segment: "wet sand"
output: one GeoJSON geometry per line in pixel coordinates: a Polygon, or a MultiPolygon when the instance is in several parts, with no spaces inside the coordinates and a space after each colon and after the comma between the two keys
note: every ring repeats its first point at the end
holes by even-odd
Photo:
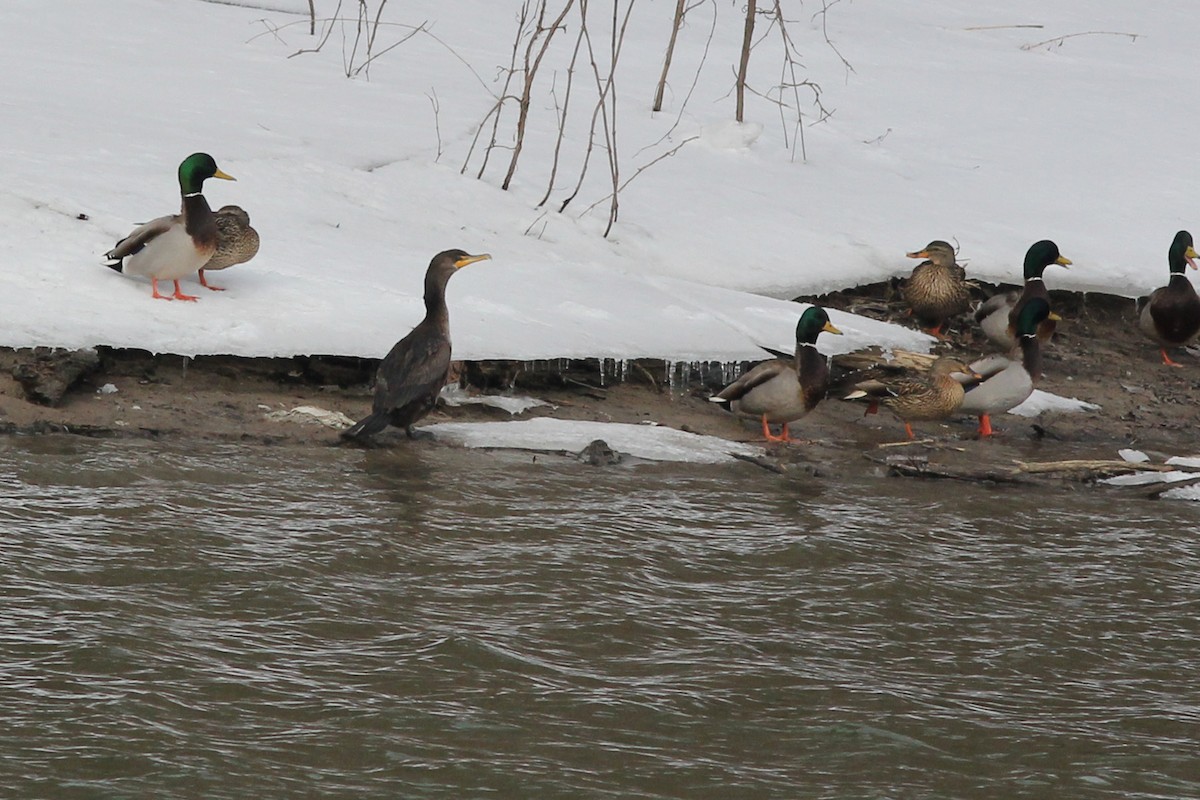
{"type": "MultiPolygon", "coordinates": [[[[1042,390],[1099,404],[1099,412],[1047,413],[1033,420],[1004,414],[994,420],[997,436],[980,441],[973,418],[915,425],[919,442],[905,445],[903,425],[886,411],[864,418],[862,405],[829,399],[791,429],[806,442],[768,448],[769,461],[784,468],[802,466],[807,473],[884,469],[877,460],[902,456],[962,470],[1009,469],[1015,460],[1115,459],[1119,448],[1134,447],[1155,458],[1196,453],[1200,410],[1193,401],[1200,386],[1200,357],[1181,350],[1173,354],[1183,369],[1162,365],[1157,350],[1135,327],[1134,301],[1105,295],[1052,292],[1052,306],[1064,319],[1045,351],[1042,390]]],[[[28,354],[0,350],[0,430],[12,434],[67,432],[91,436],[206,440],[275,445],[335,445],[338,432],[321,424],[271,420],[269,413],[312,405],[356,418],[368,413],[374,360],[349,358],[288,358],[183,357],[101,349],[100,368],[73,388],[55,408],[30,403],[10,372],[28,354]],[[112,394],[98,391],[108,383],[117,388],[112,394]]],[[[513,418],[501,410],[477,405],[437,409],[423,424],[452,420],[500,420],[538,416],[618,422],[653,421],[676,428],[743,441],[759,440],[758,425],[737,419],[705,399],[719,385],[718,375],[669,388],[661,362],[636,362],[622,383],[601,382],[597,362],[575,361],[564,372],[547,363],[490,362],[461,365],[469,392],[497,392],[504,387],[552,403],[513,418]]],[[[887,284],[816,298],[825,304],[907,324],[902,302],[887,284]]],[[[950,337],[936,349],[975,357],[988,349],[966,316],[952,325],[950,337]]],[[[391,429],[377,439],[379,446],[410,446],[402,432],[391,429]]]]}

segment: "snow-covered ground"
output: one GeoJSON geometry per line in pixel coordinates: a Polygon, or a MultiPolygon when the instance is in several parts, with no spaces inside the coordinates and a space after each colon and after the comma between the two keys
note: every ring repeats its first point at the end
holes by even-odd
{"type": "MultiPolygon", "coordinates": [[[[903,254],[934,238],[956,239],[973,277],[1013,281],[1030,242],[1053,237],[1076,267],[1048,275],[1050,285],[1138,295],[1164,282],[1166,249],[1175,230],[1188,226],[1195,161],[1192,98],[1197,63],[1188,4],[1106,0],[1084,3],[847,0],[828,8],[784,0],[790,32],[831,116],[815,125],[815,108],[804,104],[806,162],[784,142],[796,132],[776,103],[782,63],[777,32],[762,25],[751,71],[746,124],[733,125],[732,73],[741,39],[740,3],[694,3],[675,53],[664,111],[649,111],[675,3],[634,1],[616,76],[618,155],[621,170],[620,219],[608,239],[602,236],[608,188],[606,153],[598,145],[579,197],[562,213],[537,207],[547,187],[576,25],[559,35],[540,70],[524,150],[510,192],[499,189],[510,150],[497,148],[481,181],[476,132],[500,94],[517,24],[518,0],[411,0],[387,5],[376,53],[423,25],[424,30],[373,61],[369,76],[347,79],[355,25],[335,25],[321,52],[289,56],[318,42],[307,34],[307,0],[8,0],[0,6],[4,179],[0,186],[0,232],[7,249],[0,303],[0,345],[111,345],[180,353],[382,355],[421,315],[421,275],[432,254],[450,247],[491,252],[495,260],[464,270],[449,287],[456,355],[462,358],[637,357],[732,360],[759,357],[756,343],[788,347],[800,308],[777,299],[877,280],[912,269],[903,254]],[[211,181],[205,191],[212,205],[242,204],[264,238],[258,258],[218,276],[225,293],[205,293],[198,304],[151,301],[148,284],[104,269],[100,256],[136,223],[178,208],[175,167],[197,149],[210,152],[239,182],[211,181]]],[[[822,337],[827,353],[877,343],[923,350],[926,338],[895,327],[834,314],[846,337],[822,337]]],[[[587,135],[586,123],[569,123],[550,205],[556,207],[576,183],[587,135]]],[[[595,81],[584,57],[577,72],[572,120],[589,118],[595,81]]],[[[603,73],[609,40],[605,16],[593,3],[593,40],[603,73]]],[[[511,144],[512,104],[500,126],[500,144],[511,144]]],[[[338,3],[319,0],[319,17],[330,17],[338,3]]]]}

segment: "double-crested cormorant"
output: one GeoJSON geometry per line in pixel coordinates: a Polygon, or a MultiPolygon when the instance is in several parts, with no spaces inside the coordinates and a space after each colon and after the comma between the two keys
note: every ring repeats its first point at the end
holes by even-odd
{"type": "Polygon", "coordinates": [[[914,439],[911,421],[946,419],[958,410],[964,400],[964,390],[961,381],[977,380],[980,376],[958,358],[940,357],[931,365],[927,375],[906,377],[890,380],[868,380],[855,385],[855,390],[844,398],[848,400],[865,400],[871,402],[867,413],[873,413],[880,404],[888,407],[903,421],[909,440],[914,439]]]}
{"type": "Polygon", "coordinates": [[[441,252],[432,259],[425,276],[425,317],[412,331],[395,345],[378,366],[372,413],[341,434],[344,439],[366,439],[390,425],[404,428],[409,436],[414,436],[411,426],[434,408],[439,392],[445,384],[451,360],[451,346],[448,311],[445,299],[445,291],[448,280],[458,269],[479,261],[492,258],[489,254],[473,255],[457,249],[441,252]]]}
{"type": "MultiPolygon", "coordinates": [[[[1039,297],[1049,302],[1049,296],[1042,278],[1046,267],[1055,264],[1066,267],[1072,264],[1071,260],[1061,255],[1056,244],[1049,240],[1041,240],[1030,246],[1023,262],[1024,288],[1020,295],[1014,292],[998,294],[983,303],[975,313],[975,318],[989,340],[1007,351],[1016,346],[1015,327],[1021,308],[1032,298],[1039,297]]],[[[1045,341],[1049,340],[1055,329],[1055,321],[1047,318],[1039,328],[1039,336],[1045,341]]]]}
{"type": "Polygon", "coordinates": [[[161,217],[139,226],[117,244],[105,256],[111,261],[106,265],[119,272],[151,278],[153,298],[195,301],[198,297],[182,294],[178,279],[196,272],[205,265],[217,249],[218,232],[213,213],[202,193],[203,183],[209,178],[236,180],[219,169],[211,155],[197,152],[185,159],[178,168],[178,177],[182,198],[181,214],[161,217]],[[158,280],[173,280],[175,293],[169,296],[159,294],[157,285],[158,280]]]}
{"type": "Polygon", "coordinates": [[[970,292],[965,280],[965,270],[957,264],[955,251],[949,243],[936,239],[919,251],[907,253],[908,258],[921,258],[928,259],[914,268],[904,288],[904,294],[913,315],[926,332],[941,338],[948,319],[968,311],[970,307],[970,292]]]}
{"type": "Polygon", "coordinates": [[[199,269],[199,280],[202,286],[215,291],[223,291],[223,287],[219,287],[208,283],[205,278],[205,270],[216,271],[249,261],[257,254],[260,243],[259,235],[251,225],[248,213],[238,205],[226,205],[217,210],[214,215],[218,233],[216,250],[206,264],[199,269]]]}
{"type": "Polygon", "coordinates": [[[986,357],[970,364],[970,369],[983,377],[981,382],[967,389],[959,413],[977,416],[979,420],[979,433],[982,438],[993,434],[989,415],[1007,412],[1019,405],[1030,396],[1041,373],[1041,347],[1038,337],[1038,327],[1045,320],[1056,320],[1058,316],[1051,313],[1049,305],[1045,299],[1036,297],[1030,299],[1021,309],[1016,326],[1021,358],[1013,359],[1000,355],[986,357]]]}
{"type": "Polygon", "coordinates": [[[796,351],[794,360],[780,358],[759,363],[709,400],[720,403],[739,415],[761,419],[764,438],[770,442],[790,442],[788,423],[802,418],[824,398],[828,388],[829,368],[825,357],[816,350],[816,339],[821,332],[842,334],[830,321],[826,311],[818,306],[812,306],[803,313],[796,327],[796,351]],[[782,424],[781,436],[772,436],[769,427],[770,423],[782,424]]]}
{"type": "Polygon", "coordinates": [[[1139,301],[1139,326],[1144,333],[1159,344],[1163,364],[1178,367],[1182,366],[1169,358],[1165,348],[1189,344],[1200,332],[1200,299],[1186,275],[1186,266],[1198,269],[1194,259],[1199,257],[1193,245],[1193,236],[1187,231],[1179,231],[1175,236],[1169,251],[1170,280],[1166,286],[1156,289],[1145,300],[1139,301]]]}

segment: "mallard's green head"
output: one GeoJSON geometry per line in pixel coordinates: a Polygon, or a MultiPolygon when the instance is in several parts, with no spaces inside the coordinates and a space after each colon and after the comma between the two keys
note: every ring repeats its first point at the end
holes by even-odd
{"type": "Polygon", "coordinates": [[[1024,262],[1024,275],[1025,279],[1041,277],[1046,267],[1053,264],[1057,264],[1065,267],[1072,264],[1071,260],[1061,255],[1057,246],[1052,240],[1042,240],[1033,244],[1027,251],[1024,262]]]}
{"type": "Polygon", "coordinates": [[[956,254],[952,245],[942,240],[934,240],[919,251],[910,252],[905,255],[910,258],[922,258],[927,259],[936,264],[949,266],[955,263],[956,254]]]}
{"type": "Polygon", "coordinates": [[[218,178],[228,180],[237,180],[220,170],[211,156],[205,153],[195,153],[186,158],[179,166],[178,173],[180,187],[183,194],[201,193],[204,181],[210,178],[218,178]]]}
{"type": "Polygon", "coordinates": [[[832,324],[827,313],[823,308],[813,305],[805,311],[798,322],[796,330],[796,343],[814,344],[820,332],[826,332],[841,336],[841,331],[832,324]]]}
{"type": "Polygon", "coordinates": [[[1198,269],[1194,259],[1200,257],[1194,248],[1192,235],[1188,231],[1182,230],[1176,234],[1170,248],[1168,257],[1171,273],[1184,273],[1187,266],[1198,269]]]}
{"type": "Polygon", "coordinates": [[[1038,327],[1044,320],[1049,319],[1057,321],[1062,318],[1051,312],[1048,302],[1043,298],[1034,296],[1021,309],[1015,325],[1015,332],[1018,337],[1027,336],[1036,336],[1038,327]]]}

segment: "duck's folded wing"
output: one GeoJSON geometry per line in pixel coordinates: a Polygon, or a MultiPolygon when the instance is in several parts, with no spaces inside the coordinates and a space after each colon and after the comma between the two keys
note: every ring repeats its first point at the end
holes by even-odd
{"type": "Polygon", "coordinates": [[[176,219],[176,215],[167,215],[143,224],[133,230],[128,236],[117,242],[113,249],[106,254],[106,258],[116,261],[139,252],[153,239],[169,230],[176,219]]]}
{"type": "Polygon", "coordinates": [[[756,387],[766,382],[788,370],[794,370],[794,364],[778,360],[761,362],[710,399],[714,402],[737,400],[756,387]]]}

